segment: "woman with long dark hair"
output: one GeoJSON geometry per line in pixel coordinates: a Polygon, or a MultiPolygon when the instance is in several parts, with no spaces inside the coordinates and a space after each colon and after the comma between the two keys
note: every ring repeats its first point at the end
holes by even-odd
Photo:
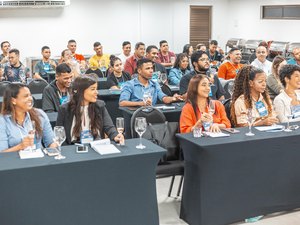
{"type": "Polygon", "coordinates": [[[181,133],[185,133],[193,131],[197,127],[203,127],[209,124],[209,130],[212,132],[219,132],[221,128],[230,128],[231,126],[230,122],[226,115],[225,109],[221,102],[216,100],[209,100],[210,86],[210,82],[206,76],[197,74],[191,79],[188,87],[186,103],[182,110],[180,120],[180,129],[181,133]],[[214,111],[212,114],[209,110],[209,106],[210,104],[214,105],[214,111]]]}
{"type": "Polygon", "coordinates": [[[180,53],[177,57],[175,61],[174,66],[170,71],[168,76],[169,84],[172,85],[179,85],[180,81],[182,77],[190,72],[189,67],[189,59],[187,54],[185,53],[180,53]]]}
{"type": "Polygon", "coordinates": [[[272,107],[271,101],[266,88],[266,81],[267,77],[263,70],[255,68],[254,66],[244,66],[239,72],[235,80],[234,92],[232,96],[231,113],[231,118],[235,126],[247,126],[247,112],[249,109],[252,110],[252,116],[256,118],[256,119],[253,125],[256,126],[267,125],[271,125],[278,122],[272,107]]]}
{"type": "Polygon", "coordinates": [[[7,152],[11,152],[23,150],[32,146],[35,144],[37,148],[42,148],[42,141],[46,147],[55,147],[58,145],[53,142],[54,135],[47,115],[40,109],[33,108],[33,100],[30,91],[26,85],[19,83],[12,83],[6,89],[4,93],[0,121],[1,126],[0,133],[0,151],[7,152]]]}
{"type": "Polygon", "coordinates": [[[78,77],[73,81],[72,88],[72,93],[70,101],[60,107],[56,124],[58,126],[64,126],[66,131],[66,143],[69,144],[80,142],[85,143],[98,139],[103,139],[107,135],[112,140],[123,143],[124,139],[123,135],[118,133],[105,107],[105,103],[101,100],[97,100],[98,91],[97,90],[97,74],[89,74],[78,77]]]}
{"type": "Polygon", "coordinates": [[[113,55],[111,55],[110,58],[110,68],[112,69],[112,73],[110,73],[107,79],[107,81],[109,88],[116,89],[121,89],[123,85],[126,81],[131,80],[131,78],[130,74],[124,71],[123,70],[122,62],[121,59],[113,55]]]}

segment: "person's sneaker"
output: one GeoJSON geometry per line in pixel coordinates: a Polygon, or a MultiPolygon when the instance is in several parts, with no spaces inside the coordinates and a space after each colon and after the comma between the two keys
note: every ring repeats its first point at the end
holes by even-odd
{"type": "Polygon", "coordinates": [[[245,222],[248,223],[256,222],[262,218],[264,216],[262,215],[259,216],[245,219],[245,222]]]}

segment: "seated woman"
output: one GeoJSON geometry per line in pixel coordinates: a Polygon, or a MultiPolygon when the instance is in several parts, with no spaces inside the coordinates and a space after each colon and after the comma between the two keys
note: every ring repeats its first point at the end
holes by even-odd
{"type": "Polygon", "coordinates": [[[284,87],[284,91],[280,93],[277,97],[275,97],[274,103],[274,107],[277,114],[277,116],[280,122],[287,122],[288,120],[287,115],[293,115],[293,118],[289,121],[300,121],[300,95],[299,91],[300,87],[300,67],[296,65],[284,65],[281,69],[279,73],[281,81],[284,87]]]}
{"type": "Polygon", "coordinates": [[[232,96],[231,113],[232,120],[235,126],[241,127],[242,126],[248,126],[247,119],[247,110],[252,110],[252,114],[255,118],[254,126],[271,125],[278,122],[278,119],[276,118],[272,108],[271,100],[266,89],[266,81],[267,77],[263,70],[256,68],[252,66],[244,66],[240,71],[237,76],[235,81],[234,92],[232,96]]]}
{"type": "Polygon", "coordinates": [[[79,143],[77,142],[86,143],[98,139],[104,139],[106,134],[111,140],[122,143],[124,139],[123,135],[118,133],[105,107],[105,103],[101,100],[97,100],[98,91],[97,90],[97,74],[90,74],[87,76],[85,75],[78,77],[73,81],[71,98],[69,102],[61,106],[58,115],[56,125],[59,126],[64,126],[66,131],[66,144],[79,143]]]}
{"type": "Polygon", "coordinates": [[[189,59],[187,54],[185,53],[180,53],[177,57],[173,67],[170,71],[168,76],[169,84],[172,85],[179,85],[179,83],[182,77],[191,71],[188,69],[189,63],[189,59]]]}
{"type": "Polygon", "coordinates": [[[42,148],[42,141],[45,147],[57,147],[57,144],[53,142],[54,135],[48,117],[42,110],[33,108],[33,100],[30,91],[26,85],[18,83],[13,83],[5,90],[4,94],[0,119],[1,128],[0,131],[0,151],[5,152],[13,152],[23,150],[32,146],[35,144],[37,148],[42,148]]]}
{"type": "Polygon", "coordinates": [[[275,97],[283,91],[283,86],[280,80],[279,73],[279,71],[282,67],[283,66],[287,64],[287,63],[284,57],[280,56],[276,56],[273,60],[271,70],[272,68],[272,72],[267,78],[267,84],[268,90],[271,100],[274,100],[275,97]]]}
{"type": "Polygon", "coordinates": [[[119,58],[112,55],[110,57],[110,66],[112,69],[112,73],[110,73],[107,79],[107,81],[109,88],[114,89],[121,89],[123,85],[126,81],[130,80],[131,78],[130,74],[124,71],[122,71],[123,67],[122,66],[122,62],[119,58]]]}
{"type": "Polygon", "coordinates": [[[76,59],[72,57],[72,54],[70,50],[68,49],[66,49],[62,51],[61,56],[60,63],[58,64],[65,63],[71,68],[74,78],[75,77],[76,77],[80,75],[80,65],[76,60],[76,59]]]}
{"type": "Polygon", "coordinates": [[[230,128],[231,126],[230,122],[226,115],[225,109],[221,102],[216,100],[209,100],[210,86],[210,82],[206,76],[202,75],[195,75],[190,81],[188,88],[187,95],[186,103],[182,110],[180,121],[180,133],[187,133],[193,131],[195,127],[202,127],[204,123],[213,122],[210,126],[209,130],[212,132],[219,132],[221,128],[230,128]],[[209,114],[209,101],[212,101],[215,107],[215,111],[213,115],[209,114]]]}

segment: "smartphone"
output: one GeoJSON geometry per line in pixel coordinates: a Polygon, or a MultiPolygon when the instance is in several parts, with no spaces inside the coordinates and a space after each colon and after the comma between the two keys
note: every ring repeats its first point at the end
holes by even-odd
{"type": "Polygon", "coordinates": [[[239,133],[240,131],[236,129],[232,128],[223,128],[221,129],[230,133],[239,133]]]}
{"type": "Polygon", "coordinates": [[[88,151],[88,146],[76,146],[76,152],[79,153],[87,153],[88,151]]]}
{"type": "Polygon", "coordinates": [[[59,154],[56,148],[44,148],[43,150],[45,153],[46,154],[49,156],[55,156],[59,154]]]}

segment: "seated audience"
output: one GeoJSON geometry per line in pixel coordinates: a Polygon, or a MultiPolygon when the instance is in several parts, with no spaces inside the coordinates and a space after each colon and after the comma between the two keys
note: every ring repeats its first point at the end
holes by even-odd
{"type": "Polygon", "coordinates": [[[120,58],[116,57],[113,55],[111,55],[110,58],[110,66],[112,69],[112,73],[110,74],[109,75],[107,79],[108,87],[114,89],[121,89],[125,83],[127,81],[131,79],[131,75],[126,72],[122,71],[122,62],[120,58]]]}
{"type": "Polygon", "coordinates": [[[147,106],[155,105],[158,99],[164,103],[168,104],[175,101],[180,100],[181,96],[176,94],[172,97],[166,96],[162,91],[158,83],[151,80],[153,71],[153,64],[152,60],[144,58],[145,59],[140,59],[137,63],[137,67],[138,77],[135,78],[125,83],[122,90],[119,101],[119,105],[124,107],[135,106],[147,106]],[[147,92],[152,96],[148,96],[147,100],[143,102],[143,95],[147,92]]]}
{"type": "Polygon", "coordinates": [[[272,64],[271,70],[272,72],[267,78],[267,84],[269,95],[272,101],[275,97],[283,91],[283,86],[280,80],[279,73],[279,71],[282,67],[283,66],[287,64],[287,63],[284,57],[280,56],[276,56],[273,61],[272,64]]]}
{"type": "Polygon", "coordinates": [[[227,118],[225,109],[223,105],[220,101],[212,100],[209,99],[210,87],[210,82],[206,75],[195,75],[190,81],[188,88],[187,95],[186,103],[182,110],[180,118],[180,132],[185,133],[193,131],[195,127],[203,127],[203,123],[210,123],[209,131],[214,132],[220,132],[220,129],[225,127],[230,128],[231,126],[229,119],[227,118]],[[213,101],[215,108],[215,112],[211,115],[208,110],[209,106],[209,101],[213,101]]]}
{"type": "Polygon", "coordinates": [[[196,51],[201,51],[206,52],[207,50],[206,45],[202,43],[200,43],[196,45],[196,51]]]}
{"type": "MultiPolygon", "coordinates": [[[[270,41],[269,44],[265,41],[262,41],[262,43],[261,41],[257,47],[263,46],[264,47],[267,49],[267,60],[271,62],[272,62],[272,61],[269,54],[269,46],[271,43],[270,41]]],[[[257,56],[256,57],[256,52],[254,52],[250,55],[249,60],[250,65],[254,60],[255,60],[257,56]]]]}
{"type": "Polygon", "coordinates": [[[240,62],[242,58],[241,51],[237,48],[231,48],[229,52],[229,61],[223,63],[219,68],[218,73],[218,77],[221,78],[226,79],[224,80],[234,79],[239,71],[242,67],[243,66],[240,62]]]}
{"type": "MultiPolygon", "coordinates": [[[[20,54],[18,49],[11,49],[9,52],[9,63],[5,64],[3,74],[0,74],[1,79],[6,81],[15,82],[20,82],[24,84],[28,83],[27,82],[27,78],[32,78],[29,68],[26,67],[20,62],[19,57],[20,54]]],[[[36,76],[35,78],[41,78],[40,76],[36,76]]]]}
{"type": "Polygon", "coordinates": [[[24,84],[18,83],[13,83],[5,90],[4,94],[0,119],[1,128],[0,131],[0,151],[5,152],[14,152],[26,149],[35,145],[36,145],[36,148],[42,148],[42,141],[45,147],[57,147],[57,144],[52,141],[54,137],[51,125],[47,116],[41,109],[33,108],[33,99],[29,90],[24,84]],[[34,127],[32,122],[35,122],[34,127]]]}
{"type": "Polygon", "coordinates": [[[3,64],[9,62],[9,52],[11,48],[10,43],[7,41],[3,41],[1,44],[2,55],[1,53],[0,58],[0,64],[3,64]]]}
{"type": "Polygon", "coordinates": [[[247,110],[252,110],[252,115],[255,119],[253,126],[270,125],[278,122],[278,120],[273,112],[271,100],[266,89],[266,81],[267,77],[263,70],[261,70],[249,65],[242,68],[238,74],[235,81],[234,92],[232,96],[231,113],[232,120],[235,126],[241,127],[242,126],[248,126],[247,110]]]}
{"type": "Polygon", "coordinates": [[[145,58],[152,60],[153,64],[153,70],[154,72],[158,72],[159,71],[161,73],[167,73],[165,67],[161,64],[157,62],[158,60],[158,52],[159,52],[157,47],[155,45],[151,45],[147,47],[146,52],[146,56],[145,58]]]}
{"type": "Polygon", "coordinates": [[[80,65],[72,56],[72,54],[70,50],[68,49],[66,49],[62,51],[61,55],[60,64],[62,63],[66,63],[71,69],[71,74],[72,72],[73,77],[76,77],[80,75],[80,65]]]}
{"type": "Polygon", "coordinates": [[[274,99],[274,107],[277,114],[277,116],[280,122],[287,122],[288,120],[287,116],[289,115],[293,115],[293,118],[289,120],[292,121],[300,121],[300,91],[299,93],[300,85],[300,67],[296,65],[284,65],[280,70],[279,74],[280,76],[281,82],[284,86],[284,90],[274,99]]]}
{"type": "Polygon", "coordinates": [[[47,46],[43,46],[41,50],[42,56],[42,60],[38,61],[35,66],[34,72],[35,76],[40,76],[43,78],[48,80],[47,78],[47,74],[51,73],[55,73],[56,65],[57,67],[57,62],[54,60],[50,59],[51,55],[51,52],[49,47],[47,46]]]}
{"type": "Polygon", "coordinates": [[[89,60],[89,67],[92,68],[96,68],[100,69],[105,72],[109,67],[110,59],[110,55],[106,54],[103,53],[103,47],[100,42],[95,42],[93,46],[94,46],[94,50],[96,53],[96,54],[92,56],[89,60]]]}
{"type": "Polygon", "coordinates": [[[145,54],[145,44],[141,42],[137,42],[135,46],[135,50],[134,54],[127,59],[124,66],[124,70],[132,76],[136,71],[135,71],[137,67],[137,62],[138,60],[143,58],[145,54]]]}
{"type": "Polygon", "coordinates": [[[123,142],[124,138],[122,134],[118,134],[116,129],[107,110],[103,101],[97,99],[98,92],[97,89],[97,76],[89,74],[89,76],[85,76],[85,75],[75,78],[72,85],[72,93],[70,101],[66,104],[62,105],[59,110],[56,125],[59,126],[64,126],[66,133],[66,144],[81,143],[87,143],[91,141],[104,138],[107,136],[112,140],[119,142],[123,142]]]}
{"type": "Polygon", "coordinates": [[[208,56],[210,60],[211,65],[217,65],[221,63],[224,59],[224,57],[220,52],[219,53],[217,49],[218,47],[218,42],[215,40],[211,40],[209,44],[209,47],[207,51],[208,56]]]}
{"type": "Polygon", "coordinates": [[[286,62],[289,64],[296,65],[300,66],[300,47],[296,47],[292,50],[293,58],[290,59],[286,62]]]}
{"type": "Polygon", "coordinates": [[[217,75],[210,76],[210,69],[209,71],[210,66],[209,59],[207,53],[203,51],[197,51],[192,54],[191,58],[192,64],[193,62],[194,71],[192,71],[181,78],[179,85],[180,90],[179,91],[183,96],[183,98],[185,98],[189,83],[190,80],[194,75],[199,74],[207,75],[209,78],[211,85],[211,91],[209,96],[213,99],[218,100],[224,100],[225,91],[221,84],[219,79],[217,75]]]}
{"type": "Polygon", "coordinates": [[[188,54],[186,55],[190,58],[193,53],[194,49],[193,51],[193,46],[189,44],[186,44],[185,46],[184,44],[183,51],[182,53],[188,54]]]}
{"type": "Polygon", "coordinates": [[[168,67],[172,67],[174,64],[176,57],[176,56],[173,52],[169,51],[169,46],[167,41],[165,40],[161,40],[159,44],[160,44],[160,50],[158,54],[158,62],[162,64],[163,66],[168,67]]]}
{"type": "Polygon", "coordinates": [[[268,76],[271,72],[272,62],[271,62],[268,60],[267,59],[268,51],[266,47],[264,46],[259,46],[256,50],[256,59],[250,64],[252,65],[259,69],[263,70],[266,74],[268,76]]]}
{"type": "Polygon", "coordinates": [[[181,78],[185,75],[191,72],[190,71],[188,68],[189,64],[189,59],[187,54],[185,53],[180,53],[177,57],[175,61],[174,66],[170,71],[168,76],[168,80],[170,85],[179,85],[181,78]]]}
{"type": "Polygon", "coordinates": [[[124,66],[126,61],[131,55],[131,43],[128,41],[124,41],[122,44],[122,53],[117,57],[121,59],[122,63],[123,67],[124,66]]]}
{"type": "Polygon", "coordinates": [[[56,79],[46,86],[43,92],[42,103],[42,109],[46,112],[56,112],[59,110],[59,106],[68,102],[70,98],[70,92],[69,88],[70,88],[73,77],[72,73],[71,72],[71,68],[65,63],[61,63],[63,64],[58,65],[56,69],[56,79]]]}

